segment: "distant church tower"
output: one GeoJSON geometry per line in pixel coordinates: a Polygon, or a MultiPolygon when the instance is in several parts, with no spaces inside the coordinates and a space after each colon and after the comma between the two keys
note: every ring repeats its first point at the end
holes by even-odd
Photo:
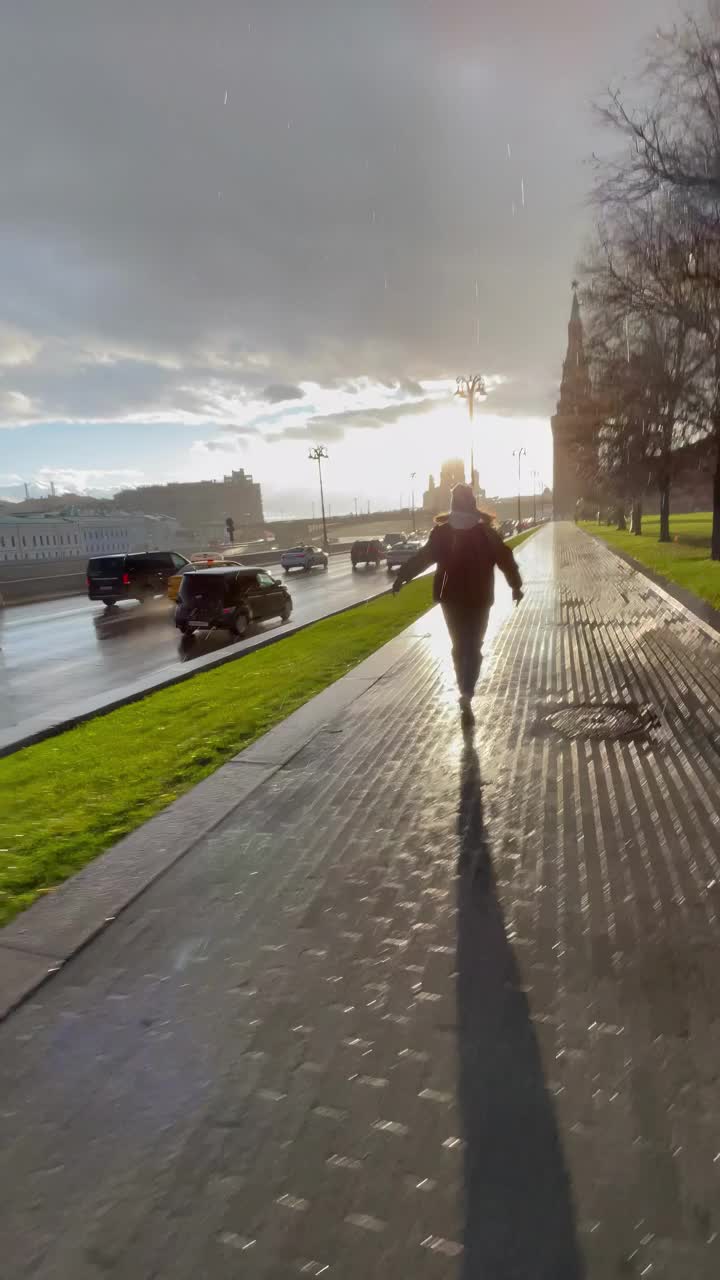
{"type": "Polygon", "coordinates": [[[556,413],[551,420],[553,439],[553,503],[555,519],[575,519],[577,500],[582,496],[582,478],[579,473],[578,456],[583,435],[587,434],[590,441],[595,420],[589,365],[585,352],[583,331],[576,281],[574,281],[571,313],[568,329],[568,346],[563,368],[560,395],[556,413]]]}

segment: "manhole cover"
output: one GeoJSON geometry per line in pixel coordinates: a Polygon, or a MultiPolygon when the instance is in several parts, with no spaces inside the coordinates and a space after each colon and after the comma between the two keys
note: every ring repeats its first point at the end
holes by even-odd
{"type": "Polygon", "coordinates": [[[640,707],[629,704],[578,704],[561,707],[543,717],[542,723],[546,729],[568,739],[584,738],[601,739],[635,739],[647,736],[650,731],[658,726],[657,718],[650,707],[640,707]]]}

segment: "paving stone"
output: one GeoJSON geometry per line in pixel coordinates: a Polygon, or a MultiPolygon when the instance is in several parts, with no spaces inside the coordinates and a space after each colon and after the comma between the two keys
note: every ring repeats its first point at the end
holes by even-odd
{"type": "MultiPolygon", "coordinates": [[[[720,1094],[720,976],[717,929],[720,876],[720,647],[708,632],[607,550],[570,526],[547,527],[521,549],[528,595],[516,611],[502,587],[489,631],[474,737],[460,733],[447,640],[437,611],[357,675],[361,698],[339,690],[265,745],[273,764],[241,803],[7,1020],[0,1030],[0,1195],[4,1280],[129,1280],[299,1276],[580,1279],[655,1276],[700,1280],[719,1274],[720,1094]],[[547,715],[611,702],[651,709],[658,724],[643,739],[599,738],[557,732],[547,715]],[[318,727],[304,747],[296,734],[318,727]]],[[[261,763],[226,766],[259,773],[261,763]]]]}

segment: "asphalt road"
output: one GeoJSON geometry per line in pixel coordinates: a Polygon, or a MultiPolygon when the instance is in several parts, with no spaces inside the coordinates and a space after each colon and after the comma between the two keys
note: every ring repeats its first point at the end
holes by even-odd
{"type": "MultiPolygon", "coordinates": [[[[173,624],[172,608],[162,600],[144,608],[130,601],[109,615],[104,607],[78,597],[0,609],[0,725],[6,727],[119,687],[153,671],[225,648],[231,642],[221,633],[197,637],[186,650],[173,624]]],[[[312,622],[341,607],[369,598],[388,587],[389,579],[386,569],[352,572],[348,557],[331,559],[328,571],[291,572],[286,579],[293,599],[293,621],[312,622]]],[[[249,639],[283,625],[273,620],[253,628],[249,639]]],[[[284,578],[280,567],[270,567],[268,571],[284,578]]]]}

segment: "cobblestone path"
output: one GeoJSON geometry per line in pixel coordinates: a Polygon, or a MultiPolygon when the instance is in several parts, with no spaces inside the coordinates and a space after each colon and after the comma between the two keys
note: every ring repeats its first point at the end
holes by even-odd
{"type": "Polygon", "coordinates": [[[301,1276],[417,1280],[607,1280],[616,1277],[716,1280],[720,1272],[720,991],[717,913],[720,908],[720,644],[605,549],[569,525],[543,528],[521,551],[528,598],[512,614],[501,594],[490,634],[473,737],[460,733],[443,622],[433,613],[420,626],[427,638],[5,1022],[0,1032],[0,1270],[3,1280],[283,1280],[301,1276]]]}

